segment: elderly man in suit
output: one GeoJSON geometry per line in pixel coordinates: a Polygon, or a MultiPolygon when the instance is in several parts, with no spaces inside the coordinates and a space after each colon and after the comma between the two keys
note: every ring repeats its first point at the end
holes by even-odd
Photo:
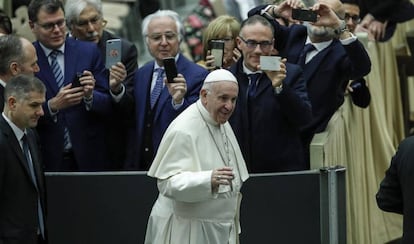
{"type": "Polygon", "coordinates": [[[63,6],[60,0],[33,0],[28,7],[29,21],[30,26],[37,40],[34,44],[37,52],[39,66],[41,71],[35,75],[42,80],[47,88],[46,98],[47,102],[44,106],[45,115],[39,122],[37,129],[39,133],[46,170],[57,171],[92,171],[109,169],[109,161],[106,153],[104,141],[105,125],[103,121],[112,112],[112,102],[108,87],[108,78],[101,57],[100,51],[94,43],[80,41],[67,37],[63,6]],[[73,83],[71,82],[79,79],[80,84],[73,83]]]}
{"type": "Polygon", "coordinates": [[[248,168],[251,173],[277,172],[307,169],[302,156],[303,152],[299,134],[300,127],[308,123],[311,119],[311,106],[306,91],[306,86],[300,66],[288,63],[283,58],[278,71],[262,70],[260,64],[260,56],[270,56],[274,51],[273,47],[274,37],[273,28],[270,22],[262,16],[254,15],[243,22],[240,33],[236,40],[237,44],[243,55],[236,64],[231,65],[230,71],[236,76],[239,86],[239,94],[234,113],[230,119],[230,123],[235,133],[248,168]]]}
{"type": "Polygon", "coordinates": [[[414,184],[414,137],[410,136],[401,142],[396,153],[393,157],[383,180],[381,181],[379,189],[376,195],[376,200],[379,208],[385,211],[403,214],[403,235],[401,244],[409,244],[414,243],[414,191],[411,189],[414,184]]]}
{"type": "Polygon", "coordinates": [[[344,101],[344,93],[349,80],[365,76],[370,72],[371,64],[370,59],[364,47],[350,31],[346,29],[346,24],[344,20],[345,15],[343,7],[339,0],[326,0],[317,2],[312,8],[319,16],[317,22],[313,23],[295,24],[288,27],[281,26],[274,18],[281,16],[292,21],[292,9],[302,6],[300,1],[288,0],[276,5],[260,6],[252,10],[248,14],[261,14],[271,21],[275,29],[276,48],[280,51],[280,55],[287,58],[288,62],[293,62],[302,66],[307,84],[308,95],[312,105],[313,119],[307,125],[303,126],[301,135],[305,153],[305,159],[309,164],[309,146],[314,134],[323,131],[326,127],[331,117],[344,101]]]}
{"type": "MultiPolygon", "coordinates": [[[[124,39],[120,38],[104,29],[106,22],[103,15],[102,8],[102,2],[99,0],[72,0],[66,2],[65,9],[65,13],[67,24],[73,37],[79,40],[88,41],[97,43],[103,57],[107,58],[106,50],[107,40],[117,39],[121,39],[121,63],[115,65],[111,70],[115,72],[127,72],[126,78],[122,81],[129,91],[133,88],[133,80],[134,74],[138,67],[138,51],[134,44],[124,39]]],[[[131,120],[126,121],[118,119],[121,116],[114,111],[114,114],[105,121],[108,128],[105,135],[106,143],[106,149],[111,161],[111,168],[116,169],[122,168],[122,163],[125,159],[126,151],[126,144],[127,130],[131,123],[131,120]]]]}
{"type": "Polygon", "coordinates": [[[134,85],[134,89],[132,94],[125,92],[125,87],[121,83],[114,80],[110,81],[111,92],[118,105],[125,110],[126,116],[130,117],[132,112],[135,111],[135,128],[136,132],[132,134],[131,143],[129,152],[134,155],[129,155],[125,167],[131,169],[148,170],[163,135],[171,121],[187,107],[196,101],[204,79],[209,74],[207,70],[185,58],[179,51],[179,45],[182,40],[183,26],[177,13],[169,10],[161,10],[147,16],[143,21],[143,31],[148,49],[154,60],[141,67],[135,74],[134,85]],[[174,82],[166,82],[163,59],[168,57],[173,57],[178,71],[178,76],[174,78],[174,82]]]}
{"type": "Polygon", "coordinates": [[[19,37],[12,35],[5,35],[0,37],[0,103],[0,110],[4,109],[3,108],[4,102],[4,88],[9,80],[13,77],[19,74],[33,75],[35,73],[39,71],[39,67],[37,64],[37,58],[36,51],[34,47],[31,42],[24,38],[19,37]]]}
{"type": "Polygon", "coordinates": [[[12,78],[7,84],[5,90],[5,102],[4,111],[0,117],[0,243],[5,244],[35,244],[46,243],[47,237],[47,232],[45,228],[46,205],[45,186],[43,171],[43,167],[35,133],[31,128],[35,127],[40,117],[44,114],[42,105],[45,101],[45,95],[46,89],[42,82],[33,76],[19,75],[12,78]]]}

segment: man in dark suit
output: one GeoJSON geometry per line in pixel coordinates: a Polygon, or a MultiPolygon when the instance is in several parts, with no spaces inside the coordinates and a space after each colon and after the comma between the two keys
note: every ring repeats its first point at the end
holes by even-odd
{"type": "MultiPolygon", "coordinates": [[[[106,58],[106,48],[107,40],[117,39],[121,40],[121,64],[114,65],[117,67],[112,68],[110,72],[119,72],[123,73],[126,71],[126,78],[121,81],[130,92],[133,88],[133,80],[134,74],[138,67],[138,51],[134,44],[109,32],[104,29],[106,22],[103,15],[102,8],[102,4],[100,0],[74,0],[72,1],[66,1],[65,10],[66,21],[73,37],[80,40],[96,42],[101,52],[102,56],[106,58]]],[[[126,153],[126,145],[127,129],[133,121],[126,121],[119,119],[118,111],[114,111],[114,114],[106,120],[107,127],[106,136],[107,151],[111,161],[111,168],[116,169],[122,168],[122,162],[124,162],[126,153]]]]}
{"type": "Polygon", "coordinates": [[[393,157],[390,165],[385,175],[385,178],[381,181],[379,189],[376,195],[376,200],[379,208],[385,211],[403,214],[403,235],[401,244],[409,244],[414,243],[414,193],[413,189],[414,181],[414,137],[409,137],[400,143],[400,144],[396,153],[393,157]]]}
{"type": "Polygon", "coordinates": [[[129,150],[133,155],[129,155],[127,162],[125,167],[129,169],[148,170],[163,135],[171,121],[187,107],[198,99],[200,89],[208,71],[185,58],[179,51],[179,46],[182,39],[183,27],[180,21],[177,13],[169,10],[163,10],[147,16],[143,21],[143,31],[148,49],[155,60],[148,63],[139,69],[135,74],[134,87],[133,94],[125,92],[125,88],[121,83],[110,80],[111,91],[115,100],[121,108],[125,110],[126,116],[130,116],[133,111],[135,111],[136,127],[136,132],[132,134],[131,143],[129,150]],[[177,68],[178,74],[173,83],[166,82],[163,61],[167,57],[174,57],[177,68]]]}
{"type": "Polygon", "coordinates": [[[295,24],[288,27],[282,26],[273,18],[281,16],[292,21],[291,10],[299,6],[299,3],[285,1],[278,5],[260,6],[252,10],[249,14],[262,14],[270,19],[275,29],[276,46],[282,57],[286,57],[288,61],[296,63],[302,66],[307,86],[308,95],[312,105],[313,120],[302,128],[301,136],[305,152],[305,160],[309,163],[309,146],[314,134],[324,131],[331,117],[344,101],[344,93],[349,80],[365,76],[370,72],[371,64],[370,59],[365,49],[355,36],[346,29],[346,25],[344,21],[344,11],[340,0],[327,0],[313,5],[313,10],[317,12],[319,16],[316,23],[305,22],[304,25],[295,24]],[[314,48],[305,54],[305,46],[314,48]]]}
{"type": "Polygon", "coordinates": [[[112,102],[108,87],[108,78],[102,61],[100,52],[94,43],[78,41],[71,38],[67,38],[63,6],[60,0],[33,0],[28,9],[30,26],[37,40],[34,44],[37,51],[38,63],[41,71],[35,75],[43,81],[47,89],[46,97],[47,102],[44,106],[45,115],[39,122],[37,129],[39,133],[46,170],[57,171],[92,171],[109,169],[109,161],[106,153],[104,140],[105,128],[104,119],[111,114],[112,102]],[[79,79],[80,85],[71,82],[79,79]]]}
{"type": "Polygon", "coordinates": [[[275,172],[298,170],[308,169],[302,157],[303,153],[300,137],[300,127],[308,123],[311,119],[311,107],[306,91],[306,85],[303,79],[300,66],[294,64],[286,63],[286,59],[282,60],[279,71],[262,71],[260,65],[260,56],[270,56],[273,51],[274,34],[272,24],[262,16],[254,15],[243,22],[240,33],[236,40],[238,47],[244,56],[229,69],[237,78],[239,86],[239,94],[234,112],[230,120],[233,129],[237,138],[250,173],[275,172]],[[259,75],[256,83],[251,76],[255,73],[259,75]],[[255,94],[252,94],[252,88],[256,88],[255,94]]]}
{"type": "Polygon", "coordinates": [[[46,224],[46,208],[45,185],[43,171],[43,167],[35,133],[31,128],[36,126],[39,118],[44,115],[42,105],[45,101],[45,95],[46,89],[42,82],[33,76],[19,75],[12,78],[7,84],[5,91],[5,102],[4,111],[0,117],[0,243],[5,244],[35,244],[46,243],[47,237],[46,224]]]}
{"type": "Polygon", "coordinates": [[[37,64],[37,58],[36,51],[34,47],[31,42],[24,38],[19,37],[12,35],[5,35],[0,37],[0,103],[0,111],[2,111],[4,104],[4,88],[7,82],[14,76],[21,74],[33,75],[35,73],[39,71],[39,67],[37,64]]]}

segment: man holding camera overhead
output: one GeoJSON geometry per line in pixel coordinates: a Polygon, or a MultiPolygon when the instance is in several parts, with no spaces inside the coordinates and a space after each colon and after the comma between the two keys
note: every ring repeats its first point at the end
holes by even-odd
{"type": "Polygon", "coordinates": [[[316,17],[316,21],[307,19],[307,15],[299,15],[298,20],[304,24],[294,24],[289,27],[281,26],[274,18],[281,16],[293,22],[292,15],[295,10],[302,7],[302,2],[295,0],[287,0],[278,5],[260,6],[250,11],[249,15],[260,14],[269,19],[275,28],[275,47],[279,50],[282,57],[286,57],[289,62],[293,62],[302,66],[307,86],[308,95],[312,105],[313,120],[301,128],[302,141],[305,152],[305,161],[309,164],[309,147],[314,134],[324,131],[331,117],[344,101],[344,93],[349,80],[365,76],[370,72],[371,64],[370,59],[364,47],[347,28],[344,20],[345,14],[342,4],[339,0],[324,0],[317,2],[306,14],[316,17]]]}

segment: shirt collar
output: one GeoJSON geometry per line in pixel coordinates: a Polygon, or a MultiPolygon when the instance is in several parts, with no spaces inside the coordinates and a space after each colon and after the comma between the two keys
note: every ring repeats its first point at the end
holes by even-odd
{"type": "Polygon", "coordinates": [[[0,85],[4,87],[6,86],[6,84],[1,78],[0,80],[0,85]]]}
{"type": "Polygon", "coordinates": [[[3,117],[10,126],[12,129],[16,137],[19,141],[21,140],[26,131],[23,131],[18,127],[6,116],[4,112],[2,114],[3,117]]]}
{"type": "Polygon", "coordinates": [[[319,53],[321,51],[323,50],[329,46],[332,42],[333,40],[326,41],[317,43],[312,43],[309,37],[307,37],[307,39],[305,43],[305,45],[309,43],[311,43],[319,53]]]}
{"type": "Polygon", "coordinates": [[[261,70],[256,71],[252,71],[248,68],[247,67],[243,61],[243,72],[247,74],[248,75],[258,73],[260,74],[263,73],[261,70]]]}
{"type": "Polygon", "coordinates": [[[49,58],[50,53],[54,50],[58,50],[63,54],[64,54],[65,46],[66,45],[63,45],[60,47],[56,49],[51,49],[46,47],[41,43],[39,42],[40,45],[44,52],[47,58],[48,56],[49,58]]]}

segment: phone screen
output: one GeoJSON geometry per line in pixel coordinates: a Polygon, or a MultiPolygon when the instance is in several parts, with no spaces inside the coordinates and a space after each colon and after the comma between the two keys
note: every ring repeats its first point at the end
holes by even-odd
{"type": "Polygon", "coordinates": [[[110,69],[112,65],[116,64],[117,62],[121,62],[121,55],[122,57],[121,48],[121,40],[119,39],[110,39],[112,40],[107,40],[106,45],[105,65],[106,69],[110,69]]]}
{"type": "Polygon", "coordinates": [[[176,76],[177,77],[178,74],[176,66],[174,57],[168,57],[170,58],[165,58],[163,59],[163,63],[167,79],[167,80],[169,83],[173,83],[175,81],[173,80],[176,76]]]}
{"type": "Polygon", "coordinates": [[[317,13],[311,10],[301,9],[292,9],[292,18],[298,20],[303,21],[316,22],[317,20],[317,13]]]}
{"type": "Polygon", "coordinates": [[[225,44],[224,41],[218,40],[212,40],[210,41],[210,45],[211,55],[215,56],[214,57],[214,66],[220,68],[223,66],[224,45],[225,44]]]}

